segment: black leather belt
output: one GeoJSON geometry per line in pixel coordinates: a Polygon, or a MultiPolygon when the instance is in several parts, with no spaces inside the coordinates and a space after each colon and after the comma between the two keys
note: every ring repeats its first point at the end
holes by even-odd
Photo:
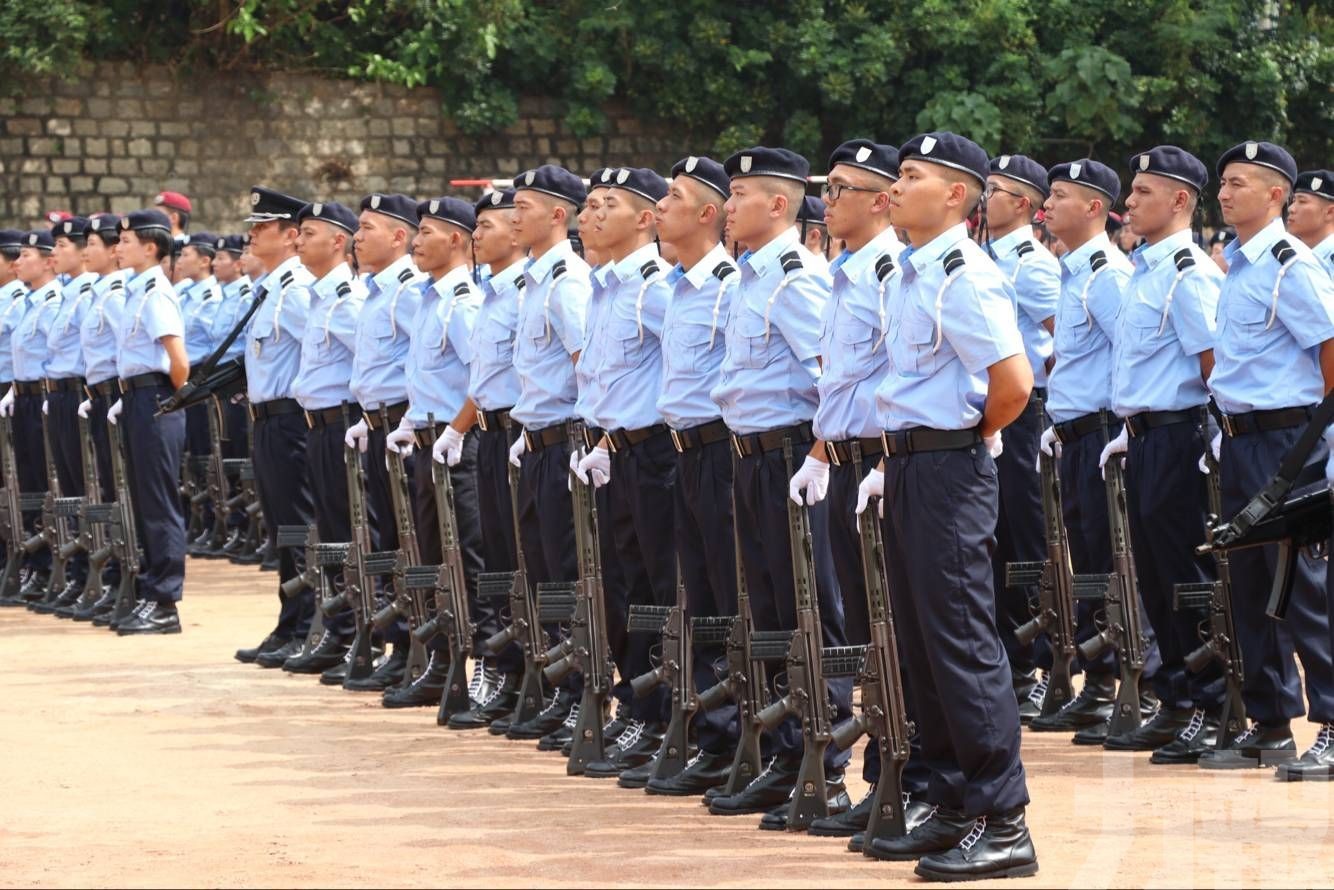
{"type": "Polygon", "coordinates": [[[1304,425],[1310,421],[1311,408],[1301,407],[1253,411],[1239,414],[1221,414],[1220,420],[1223,431],[1230,437],[1291,428],[1304,425]]]}
{"type": "MultiPolygon", "coordinates": [[[[407,400],[383,407],[386,419],[387,427],[396,427],[407,412],[409,404],[407,400]]],[[[362,414],[369,430],[378,430],[381,416],[380,409],[370,409],[362,408],[362,414]]]]}
{"type": "Polygon", "coordinates": [[[786,441],[808,443],[813,439],[811,422],[803,422],[798,424],[751,434],[740,435],[733,433],[731,438],[734,450],[738,456],[744,458],[781,448],[786,441]]]}
{"type": "Polygon", "coordinates": [[[118,398],[121,392],[119,378],[113,377],[93,384],[87,384],[87,391],[90,398],[95,395],[107,399],[118,398]]]}
{"type": "Polygon", "coordinates": [[[252,421],[258,421],[282,415],[304,413],[296,399],[288,398],[281,398],[262,402],[249,404],[252,421]]]}
{"type": "Polygon", "coordinates": [[[484,432],[503,431],[511,413],[509,407],[492,411],[479,410],[477,414],[478,427],[484,432]]]}
{"type": "Polygon", "coordinates": [[[631,430],[621,429],[611,430],[606,433],[610,446],[610,451],[617,452],[625,450],[653,438],[667,434],[669,428],[664,424],[656,424],[652,426],[631,430]]]}
{"type": "Polygon", "coordinates": [[[864,461],[869,458],[878,458],[884,451],[882,439],[878,437],[866,437],[837,441],[826,441],[826,453],[830,463],[835,466],[851,465],[855,463],[852,447],[855,443],[859,448],[861,457],[864,461]]]}
{"type": "Polygon", "coordinates": [[[678,453],[729,439],[731,434],[724,421],[720,419],[692,427],[681,429],[669,429],[669,434],[678,453]]]}
{"type": "Polygon", "coordinates": [[[44,394],[42,381],[14,381],[12,385],[15,395],[32,396],[40,396],[44,394]]]}
{"type": "Polygon", "coordinates": [[[171,387],[170,377],[166,373],[156,372],[150,372],[136,375],[121,380],[121,388],[123,392],[127,392],[142,388],[159,387],[171,387]]]}
{"type": "Polygon", "coordinates": [[[1129,436],[1138,437],[1149,430],[1165,426],[1190,422],[1201,422],[1203,408],[1196,408],[1179,411],[1147,411],[1132,415],[1125,419],[1125,426],[1129,436]]]}
{"type": "Polygon", "coordinates": [[[348,417],[348,422],[355,422],[360,419],[361,413],[360,406],[351,402],[329,408],[304,411],[305,420],[309,429],[321,429],[343,421],[344,416],[348,417]]]}
{"type": "Polygon", "coordinates": [[[85,380],[81,377],[69,377],[67,378],[49,378],[45,381],[48,392],[74,392],[82,394],[85,388],[85,380]]]}
{"type": "Polygon", "coordinates": [[[1111,414],[1105,410],[1100,411],[1082,416],[1069,421],[1054,424],[1053,429],[1056,439],[1063,444],[1069,444],[1093,432],[1110,428],[1111,422],[1111,414]]]}
{"type": "Polygon", "coordinates": [[[443,436],[445,428],[450,424],[447,423],[436,423],[434,429],[426,427],[420,429],[414,430],[414,441],[417,448],[425,450],[433,447],[434,443],[439,437],[443,436]]]}
{"type": "Polygon", "coordinates": [[[977,429],[951,430],[943,430],[922,427],[895,431],[887,431],[882,434],[882,443],[885,456],[898,456],[921,452],[930,452],[948,450],[959,450],[971,447],[981,442],[982,438],[977,429]]]}
{"type": "Polygon", "coordinates": [[[569,433],[569,421],[560,423],[539,430],[531,431],[524,429],[523,434],[525,442],[525,451],[535,452],[558,443],[568,441],[569,433]]]}

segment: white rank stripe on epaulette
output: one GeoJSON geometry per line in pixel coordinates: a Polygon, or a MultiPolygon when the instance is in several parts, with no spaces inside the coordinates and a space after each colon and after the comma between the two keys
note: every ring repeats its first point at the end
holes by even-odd
{"type": "Polygon", "coordinates": [[[794,250],[783,254],[779,259],[784,272],[784,277],[767,300],[764,313],[764,333],[766,346],[770,338],[770,315],[772,307],[783,290],[793,281],[806,276],[807,273],[801,261],[799,254],[794,250]]]}
{"type": "Polygon", "coordinates": [[[943,258],[942,265],[946,272],[946,277],[937,292],[934,305],[934,324],[936,332],[932,353],[936,354],[943,342],[943,304],[946,291],[966,270],[966,262],[960,249],[956,248],[943,258]]]}
{"type": "Polygon", "coordinates": [[[665,273],[659,266],[656,260],[649,260],[641,267],[639,271],[644,280],[638,292],[636,299],[636,317],[638,340],[642,346],[644,336],[642,316],[643,302],[648,288],[656,281],[661,279],[665,273]]]}
{"type": "Polygon", "coordinates": [[[878,349],[885,340],[887,335],[887,311],[885,301],[885,295],[889,281],[897,269],[895,262],[889,254],[883,254],[875,261],[874,270],[878,280],[878,313],[880,332],[880,336],[873,348],[878,349]]]}
{"type": "Polygon", "coordinates": [[[718,328],[718,320],[723,296],[727,287],[729,278],[736,271],[736,267],[726,262],[721,262],[711,273],[718,278],[720,282],[712,310],[711,327],[709,345],[709,351],[713,349],[718,328]]]}
{"type": "Polygon", "coordinates": [[[391,336],[396,338],[397,334],[396,311],[399,298],[407,283],[414,277],[412,273],[408,268],[403,268],[397,276],[398,285],[390,301],[389,312],[391,327],[391,336]]]}
{"type": "Polygon", "coordinates": [[[349,282],[345,281],[337,285],[335,291],[335,298],[326,316],[324,324],[324,345],[328,345],[331,337],[330,328],[333,315],[337,310],[338,306],[351,295],[352,289],[349,282]]]}
{"type": "Polygon", "coordinates": [[[1088,305],[1088,296],[1094,280],[1110,265],[1104,251],[1096,251],[1090,258],[1089,264],[1091,272],[1080,294],[1080,300],[1086,316],[1086,323],[1091,331],[1093,320],[1088,305]]]}
{"type": "Polygon", "coordinates": [[[453,290],[453,294],[446,307],[445,315],[442,321],[442,333],[438,348],[442,354],[448,345],[449,329],[455,309],[460,301],[473,293],[469,282],[460,282],[453,290]]]}
{"type": "Polygon", "coordinates": [[[1271,248],[1271,253],[1280,264],[1280,268],[1276,277],[1272,293],[1270,315],[1263,330],[1268,331],[1276,319],[1281,283],[1288,270],[1299,260],[1299,255],[1285,239],[1280,239],[1271,248]]]}
{"type": "Polygon", "coordinates": [[[1164,333],[1175,291],[1182,280],[1196,265],[1193,257],[1189,248],[1183,248],[1172,257],[1177,270],[1175,277],[1166,294],[1160,320],[1160,324],[1155,336],[1160,336],[1164,333]]]}

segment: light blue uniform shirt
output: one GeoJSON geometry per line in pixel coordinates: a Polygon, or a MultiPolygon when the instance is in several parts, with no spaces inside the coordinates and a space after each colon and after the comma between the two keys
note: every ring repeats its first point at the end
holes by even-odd
{"type": "Polygon", "coordinates": [[[483,296],[471,335],[472,360],[469,366],[469,394],[480,409],[491,411],[511,408],[518,399],[520,389],[518,376],[514,368],[515,337],[517,328],[520,297],[526,285],[522,260],[483,279],[480,288],[483,296]]]}
{"type": "Polygon", "coordinates": [[[27,310],[29,302],[27,288],[21,281],[15,280],[0,289],[0,383],[8,383],[14,380],[13,348],[12,339],[27,310]]]}
{"type": "MultiPolygon", "coordinates": [[[[231,332],[253,303],[252,286],[248,276],[240,276],[234,281],[221,285],[222,300],[214,316],[209,335],[216,348],[231,332]]],[[[244,333],[237,337],[222,356],[224,362],[243,356],[246,349],[246,338],[244,333]]]]}
{"type": "Polygon", "coordinates": [[[262,304],[250,321],[246,333],[245,365],[247,378],[247,396],[252,405],[292,396],[292,384],[299,369],[302,343],[309,311],[310,294],[309,290],[314,278],[297,257],[292,256],[268,273],[256,286],[256,299],[262,289],[266,296],[262,304]]]}
{"type": "Polygon", "coordinates": [[[735,264],[720,242],[689,270],[678,264],[667,276],[672,292],[665,314],[662,337],[662,382],[656,408],[671,427],[682,430],[719,420],[721,416],[717,405],[710,397],[710,391],[719,382],[726,345],[725,325],[740,278],[735,264]]]}
{"type": "Polygon", "coordinates": [[[1311,250],[1321,262],[1326,272],[1334,278],[1334,233],[1324,239],[1311,250]]]}
{"type": "Polygon", "coordinates": [[[361,313],[366,293],[364,286],[355,278],[349,265],[345,261],[312,285],[309,315],[305,328],[301,349],[300,366],[292,386],[293,397],[307,410],[328,409],[353,400],[349,384],[356,342],[357,319],[361,313]]]}
{"type": "Polygon", "coordinates": [[[892,300],[886,314],[889,368],[876,393],[877,415],[883,429],[893,431],[916,427],[946,430],[973,429],[981,423],[988,387],[987,368],[1009,357],[1025,353],[1014,310],[1015,300],[1011,283],[991,259],[968,236],[966,225],[959,223],[919,249],[905,249],[900,258],[902,270],[891,290],[892,300]],[[947,274],[946,263],[956,252],[963,262],[947,274]]]}
{"type": "Polygon", "coordinates": [[[407,366],[409,408],[406,419],[414,429],[426,428],[429,413],[437,424],[451,421],[466,402],[470,363],[473,359],[471,336],[483,299],[474,286],[467,266],[459,266],[434,281],[428,280],[419,286],[421,292],[418,312],[413,324],[407,366]]]}
{"type": "Polygon", "coordinates": [[[1223,249],[1230,265],[1219,295],[1215,365],[1208,383],[1220,408],[1227,414],[1315,405],[1326,395],[1319,357],[1321,343],[1334,337],[1334,284],[1306,245],[1287,233],[1281,221],[1276,219],[1242,245],[1235,240],[1223,249]],[[1283,240],[1292,251],[1284,254],[1282,263],[1272,250],[1283,240]]]}
{"type": "Polygon", "coordinates": [[[188,361],[192,367],[203,361],[216,347],[220,341],[213,336],[214,322],[222,306],[222,290],[215,277],[209,276],[192,284],[188,290],[188,310],[182,309],[186,327],[185,343],[188,361]]]}
{"type": "Polygon", "coordinates": [[[832,296],[827,305],[821,337],[822,372],[818,382],[819,402],[812,425],[818,439],[838,441],[880,435],[875,409],[875,392],[886,371],[889,357],[882,347],[888,312],[886,297],[900,273],[897,260],[904,248],[890,227],[855,252],[845,251],[832,262],[832,296]]]}
{"type": "Polygon", "coordinates": [[[818,399],[816,388],[819,366],[821,318],[833,284],[808,251],[800,245],[798,230],[792,227],[756,251],[749,251],[738,258],[739,280],[726,327],[726,348],[719,381],[710,393],[731,431],[748,434],[797,424],[812,419],[818,399]],[[784,257],[789,257],[790,272],[784,271],[784,257]]]}
{"type": "Polygon", "coordinates": [[[587,349],[591,332],[599,326],[607,314],[610,303],[608,281],[610,264],[601,264],[589,268],[590,295],[586,305],[580,361],[574,366],[577,391],[575,406],[575,415],[589,426],[601,426],[590,407],[590,399],[593,394],[593,364],[583,359],[583,354],[587,349]]]}
{"type": "Polygon", "coordinates": [[[73,278],[63,287],[60,306],[48,332],[47,346],[50,355],[47,366],[47,376],[52,379],[83,377],[85,373],[85,364],[80,333],[82,321],[93,299],[93,285],[98,277],[95,273],[85,272],[73,278]]]}
{"type": "Polygon", "coordinates": [[[405,401],[407,397],[406,364],[411,335],[411,327],[420,303],[420,275],[406,254],[366,280],[367,295],[358,324],[355,352],[351,381],[351,392],[362,407],[371,410],[405,401]]]}
{"type": "Polygon", "coordinates": [[[662,357],[661,340],[664,318],[671,295],[666,264],[662,261],[656,243],[648,243],[606,268],[603,304],[596,323],[588,323],[584,348],[579,359],[580,403],[587,413],[583,415],[603,428],[635,430],[649,427],[664,421],[656,406],[661,386],[662,357]]]}
{"type": "Polygon", "coordinates": [[[62,285],[57,278],[29,294],[27,305],[12,340],[12,348],[15,380],[25,382],[38,381],[46,377],[49,360],[48,336],[55,317],[60,307],[62,285]]]}
{"type": "Polygon", "coordinates": [[[1123,417],[1146,411],[1185,410],[1203,405],[1208,399],[1197,355],[1214,347],[1214,323],[1221,273],[1209,257],[1195,245],[1189,230],[1182,230],[1153,245],[1143,245],[1132,254],[1133,272],[1125,286],[1122,310],[1114,340],[1113,411],[1123,417]],[[1176,259],[1178,254],[1195,262],[1182,273],[1176,259]]]}
{"type": "Polygon", "coordinates": [[[176,296],[170,282],[157,264],[142,273],[131,276],[127,284],[127,294],[124,312],[118,331],[118,374],[123,379],[150,372],[170,373],[170,362],[166,350],[159,341],[165,336],[184,336],[184,322],[176,296]]]}
{"type": "Polygon", "coordinates": [[[585,315],[590,296],[589,266],[574,252],[569,240],[558,243],[537,259],[530,259],[525,269],[526,284],[519,300],[519,324],[513,362],[520,381],[520,394],[511,413],[527,430],[539,430],[574,418],[577,391],[574,365],[570,358],[583,346],[585,315]]]}
{"type": "Polygon", "coordinates": [[[1034,238],[1032,226],[1026,225],[991,242],[996,264],[1011,282],[1016,296],[1015,306],[1019,327],[1034,376],[1034,386],[1045,387],[1049,383],[1046,362],[1053,353],[1053,335],[1041,324],[1056,315],[1061,286],[1061,267],[1051,252],[1034,238]]]}
{"type": "Polygon", "coordinates": [[[85,364],[85,378],[89,384],[101,383],[118,376],[118,329],[123,316],[127,293],[126,287],[127,271],[119,269],[97,279],[94,285],[92,300],[82,319],[80,338],[85,364]]]}
{"type": "Polygon", "coordinates": [[[1048,381],[1046,412],[1057,424],[1113,407],[1114,345],[1126,286],[1132,271],[1131,264],[1102,231],[1096,236],[1060,258],[1061,277],[1054,336],[1055,363],[1048,381]]]}

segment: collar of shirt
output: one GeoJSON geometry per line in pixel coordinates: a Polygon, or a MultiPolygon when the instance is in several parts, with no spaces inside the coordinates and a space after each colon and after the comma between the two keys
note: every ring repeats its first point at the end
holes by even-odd
{"type": "Polygon", "coordinates": [[[173,288],[159,266],[155,265],[145,271],[134,275],[128,280],[128,286],[141,292],[147,291],[150,280],[155,282],[154,289],[161,288],[165,282],[166,290],[169,294],[173,288]]]}
{"type": "Polygon", "coordinates": [[[612,266],[608,263],[603,263],[590,269],[590,279],[593,284],[600,288],[607,288],[607,279],[611,272],[612,266]]]}
{"type": "Polygon", "coordinates": [[[1165,260],[1175,255],[1180,249],[1190,246],[1193,242],[1190,230],[1186,228],[1170,234],[1155,244],[1142,246],[1134,253],[1133,260],[1149,268],[1155,267],[1165,260]]]}
{"type": "Polygon", "coordinates": [[[398,279],[401,272],[406,268],[414,278],[419,274],[413,265],[410,254],[405,254],[379,272],[372,276],[368,282],[368,286],[373,285],[373,289],[380,293],[390,292],[398,286],[398,279]]]}
{"type": "Polygon", "coordinates": [[[293,272],[302,265],[299,256],[292,256],[282,262],[278,267],[266,274],[264,278],[259,282],[257,287],[263,287],[268,291],[276,293],[280,286],[284,273],[293,272]]]}
{"type": "Polygon", "coordinates": [[[217,279],[211,275],[203,279],[198,280],[193,287],[201,299],[206,299],[212,295],[214,288],[217,284],[217,279]]]}
{"type": "Polygon", "coordinates": [[[23,296],[26,292],[26,286],[20,281],[14,280],[0,288],[0,299],[17,299],[23,296]]]}
{"type": "Polygon", "coordinates": [[[424,298],[438,298],[447,301],[453,298],[454,290],[459,283],[467,283],[472,290],[472,282],[470,272],[466,264],[451,269],[438,279],[434,280],[423,292],[424,298]]]}
{"type": "Polygon", "coordinates": [[[41,287],[31,292],[30,296],[33,303],[38,304],[57,296],[61,293],[61,284],[59,278],[54,279],[41,287]]]}
{"type": "Polygon", "coordinates": [[[722,263],[734,267],[735,263],[720,241],[698,262],[691,269],[687,270],[679,264],[674,269],[669,279],[672,284],[681,277],[685,277],[694,289],[699,290],[713,277],[714,270],[722,263]]]}
{"type": "Polygon", "coordinates": [[[749,251],[741,257],[739,264],[750,267],[754,275],[763,277],[773,266],[778,266],[781,272],[780,260],[782,255],[795,247],[800,241],[798,230],[794,227],[785,230],[765,245],[753,251],[749,251]]]}
{"type": "Polygon", "coordinates": [[[1275,218],[1247,241],[1243,244],[1238,244],[1236,239],[1224,248],[1224,253],[1230,264],[1237,253],[1241,253],[1249,264],[1253,265],[1260,261],[1272,245],[1287,234],[1285,227],[1281,218],[1275,218]]]}
{"type": "Polygon", "coordinates": [[[642,278],[639,271],[647,262],[656,261],[661,257],[656,242],[650,242],[631,252],[621,260],[609,265],[611,274],[615,276],[618,282],[623,282],[631,278],[642,278]]]}
{"type": "Polygon", "coordinates": [[[106,292],[114,282],[119,281],[124,285],[128,278],[128,274],[126,270],[122,269],[117,269],[112,272],[105,275],[99,276],[95,284],[95,289],[99,292],[106,292]]]}
{"type": "Polygon", "coordinates": [[[573,255],[573,248],[569,240],[565,239],[552,246],[548,251],[538,258],[529,260],[525,270],[527,274],[531,276],[536,283],[543,281],[556,263],[573,255]]]}
{"type": "Polygon", "coordinates": [[[339,264],[322,278],[313,284],[312,291],[317,298],[336,297],[338,285],[353,281],[353,275],[349,264],[345,262],[339,264]]]}
{"type": "Polygon", "coordinates": [[[1105,232],[1101,232],[1076,249],[1068,251],[1059,259],[1068,275],[1077,275],[1088,269],[1093,254],[1099,251],[1107,253],[1114,249],[1108,237],[1105,232]]]}
{"type": "Polygon", "coordinates": [[[524,273],[524,262],[515,262],[500,272],[488,274],[483,280],[482,287],[484,294],[489,296],[493,294],[498,296],[507,295],[517,289],[519,281],[523,279],[524,273]]]}
{"type": "Polygon", "coordinates": [[[966,240],[968,236],[966,223],[961,222],[942,233],[922,247],[914,250],[907,260],[913,267],[916,273],[920,274],[932,264],[937,262],[953,247],[961,240],[966,240]]]}
{"type": "Polygon", "coordinates": [[[1334,233],[1331,234],[1315,245],[1312,250],[1319,258],[1327,262],[1334,256],[1334,233]]]}
{"type": "Polygon", "coordinates": [[[891,252],[899,243],[893,229],[888,227],[856,252],[845,252],[837,258],[831,266],[831,272],[840,271],[851,282],[858,282],[865,272],[873,266],[875,260],[880,256],[891,252]]]}
{"type": "Polygon", "coordinates": [[[1021,225],[1019,228],[1005,235],[990,242],[991,248],[999,257],[1014,251],[1023,243],[1034,240],[1032,225],[1021,225]]]}

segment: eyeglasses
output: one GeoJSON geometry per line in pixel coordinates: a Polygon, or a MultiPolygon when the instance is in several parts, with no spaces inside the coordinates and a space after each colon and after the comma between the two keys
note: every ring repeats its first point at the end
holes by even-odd
{"type": "Polygon", "coordinates": [[[988,184],[984,190],[983,195],[984,199],[989,199],[998,193],[1005,194],[1017,198],[1024,198],[1025,196],[1015,192],[1008,190],[996,185],[988,184]]]}
{"type": "Polygon", "coordinates": [[[877,193],[883,190],[872,188],[860,187],[848,184],[834,183],[827,182],[822,186],[821,193],[825,201],[838,201],[844,191],[859,192],[877,193]]]}

